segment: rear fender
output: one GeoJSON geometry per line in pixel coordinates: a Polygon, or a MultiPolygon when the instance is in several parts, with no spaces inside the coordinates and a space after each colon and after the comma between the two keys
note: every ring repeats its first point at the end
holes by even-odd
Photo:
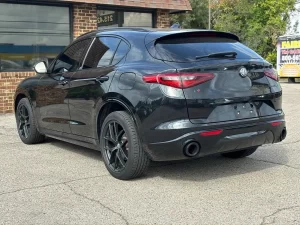
{"type": "Polygon", "coordinates": [[[101,117],[101,114],[105,108],[110,103],[116,103],[123,107],[126,111],[132,118],[135,124],[138,132],[141,126],[141,122],[140,119],[136,113],[135,114],[135,109],[128,99],[127,99],[119,94],[115,93],[109,93],[100,100],[96,105],[95,109],[97,113],[95,114],[96,118],[93,120],[96,121],[95,127],[96,125],[95,133],[95,137],[98,137],[98,135],[100,132],[98,125],[99,125],[101,117]]]}

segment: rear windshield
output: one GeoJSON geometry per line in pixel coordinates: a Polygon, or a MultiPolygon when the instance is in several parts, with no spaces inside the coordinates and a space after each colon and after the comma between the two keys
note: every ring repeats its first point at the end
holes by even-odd
{"type": "Polygon", "coordinates": [[[222,52],[236,52],[237,54],[236,58],[241,59],[245,59],[262,58],[258,54],[244,45],[237,41],[232,39],[223,38],[207,37],[188,37],[184,38],[174,38],[159,40],[155,43],[155,47],[156,51],[155,58],[159,58],[167,61],[180,62],[188,62],[202,60],[208,60],[207,58],[197,59],[195,58],[198,57],[205,56],[210,54],[222,52]]]}

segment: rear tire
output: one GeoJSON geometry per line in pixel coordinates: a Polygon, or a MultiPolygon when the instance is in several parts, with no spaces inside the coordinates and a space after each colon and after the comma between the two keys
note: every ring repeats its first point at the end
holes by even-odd
{"type": "Polygon", "coordinates": [[[259,147],[254,147],[246,149],[233,152],[223,153],[222,156],[229,158],[237,159],[239,158],[243,158],[249,156],[254,153],[257,149],[259,147]]]}
{"type": "Polygon", "coordinates": [[[113,112],[106,117],[102,126],[100,137],[100,145],[103,158],[106,167],[110,174],[114,177],[121,180],[127,180],[131,179],[136,178],[144,174],[147,169],[149,165],[150,161],[148,157],[142,148],[137,132],[134,122],[128,113],[123,111],[117,111],[113,112]]]}
{"type": "Polygon", "coordinates": [[[296,83],[295,78],[291,77],[288,78],[288,83],[296,83]]]}
{"type": "Polygon", "coordinates": [[[19,136],[23,143],[28,144],[34,144],[41,143],[45,140],[45,136],[40,133],[37,129],[37,124],[36,119],[34,116],[31,105],[28,99],[26,98],[22,98],[17,105],[16,116],[17,125],[19,136]]]}

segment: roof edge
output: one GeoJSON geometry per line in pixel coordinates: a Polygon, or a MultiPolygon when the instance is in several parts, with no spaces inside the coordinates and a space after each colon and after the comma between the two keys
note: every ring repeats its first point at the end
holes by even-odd
{"type": "Polygon", "coordinates": [[[106,5],[108,6],[129,7],[145,8],[156,9],[176,10],[185,11],[191,11],[192,9],[191,5],[189,1],[190,0],[174,0],[156,1],[152,1],[150,0],[146,2],[134,1],[135,0],[130,1],[126,1],[118,0],[114,1],[113,5],[110,0],[57,0],[54,2],[64,2],[92,4],[106,5]]]}

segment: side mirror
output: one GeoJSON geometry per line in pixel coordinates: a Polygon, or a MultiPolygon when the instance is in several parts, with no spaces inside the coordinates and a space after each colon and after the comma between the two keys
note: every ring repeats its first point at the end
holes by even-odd
{"type": "Polygon", "coordinates": [[[37,63],[34,67],[34,71],[35,69],[36,73],[43,74],[43,73],[47,73],[47,69],[46,64],[45,62],[41,62],[37,63]]]}

